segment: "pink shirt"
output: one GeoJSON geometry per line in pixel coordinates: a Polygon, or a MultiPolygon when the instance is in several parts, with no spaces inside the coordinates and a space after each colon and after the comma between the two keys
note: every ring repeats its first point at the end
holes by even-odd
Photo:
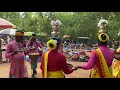
{"type": "MultiPolygon", "coordinates": [[[[114,58],[114,52],[113,54],[112,49],[111,51],[108,47],[104,46],[100,46],[101,52],[102,50],[103,56],[104,56],[108,66],[111,66],[112,64],[112,62],[114,58]]],[[[91,51],[90,59],[89,59],[87,64],[83,65],[82,64],[82,69],[92,69],[94,67],[96,60],[95,54],[92,52],[91,51]]]]}
{"type": "Polygon", "coordinates": [[[60,45],[58,51],[59,53],[63,54],[63,46],[60,45]]]}
{"type": "Polygon", "coordinates": [[[32,47],[35,47],[35,50],[31,50],[31,53],[38,53],[38,47],[40,47],[43,51],[43,47],[42,44],[38,41],[29,41],[26,46],[26,47],[30,47],[32,42],[32,47]]]}

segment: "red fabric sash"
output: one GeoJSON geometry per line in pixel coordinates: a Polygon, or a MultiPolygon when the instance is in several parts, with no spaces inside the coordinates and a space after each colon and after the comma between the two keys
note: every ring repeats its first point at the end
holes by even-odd
{"type": "Polygon", "coordinates": [[[98,69],[100,77],[100,78],[104,78],[104,77],[101,64],[100,61],[100,59],[97,51],[96,50],[92,51],[95,53],[96,59],[96,65],[98,69]]]}
{"type": "Polygon", "coordinates": [[[41,63],[42,67],[41,70],[42,68],[42,76],[44,79],[44,61],[45,53],[43,54],[41,60],[42,58],[42,65],[41,63]]]}

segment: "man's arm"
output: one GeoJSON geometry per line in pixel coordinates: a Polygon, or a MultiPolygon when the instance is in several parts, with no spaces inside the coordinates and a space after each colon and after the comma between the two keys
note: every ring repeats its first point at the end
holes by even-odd
{"type": "Polygon", "coordinates": [[[5,56],[8,60],[11,56],[12,58],[12,45],[10,44],[8,44],[6,50],[5,56]]]}
{"type": "Polygon", "coordinates": [[[120,54],[114,53],[114,57],[116,60],[120,60],[120,54]]]}
{"type": "Polygon", "coordinates": [[[40,47],[43,52],[43,47],[41,43],[39,42],[37,42],[39,47],[40,47]]]}

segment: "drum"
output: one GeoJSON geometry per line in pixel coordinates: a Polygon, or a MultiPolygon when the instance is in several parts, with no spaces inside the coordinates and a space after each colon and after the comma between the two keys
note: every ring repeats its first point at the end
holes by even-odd
{"type": "Polygon", "coordinates": [[[35,61],[38,60],[38,59],[40,55],[39,53],[29,53],[29,57],[30,59],[35,61]]]}

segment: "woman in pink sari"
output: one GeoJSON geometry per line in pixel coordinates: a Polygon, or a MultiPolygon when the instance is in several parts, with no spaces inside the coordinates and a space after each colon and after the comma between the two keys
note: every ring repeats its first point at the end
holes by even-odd
{"type": "Polygon", "coordinates": [[[90,59],[89,59],[87,64],[80,66],[77,67],[85,70],[92,69],[91,72],[90,77],[93,78],[110,78],[114,77],[112,75],[112,71],[111,67],[113,59],[114,59],[114,55],[113,51],[109,48],[107,47],[107,43],[109,39],[109,37],[106,33],[102,33],[98,35],[98,43],[99,47],[91,52],[90,59]]]}

